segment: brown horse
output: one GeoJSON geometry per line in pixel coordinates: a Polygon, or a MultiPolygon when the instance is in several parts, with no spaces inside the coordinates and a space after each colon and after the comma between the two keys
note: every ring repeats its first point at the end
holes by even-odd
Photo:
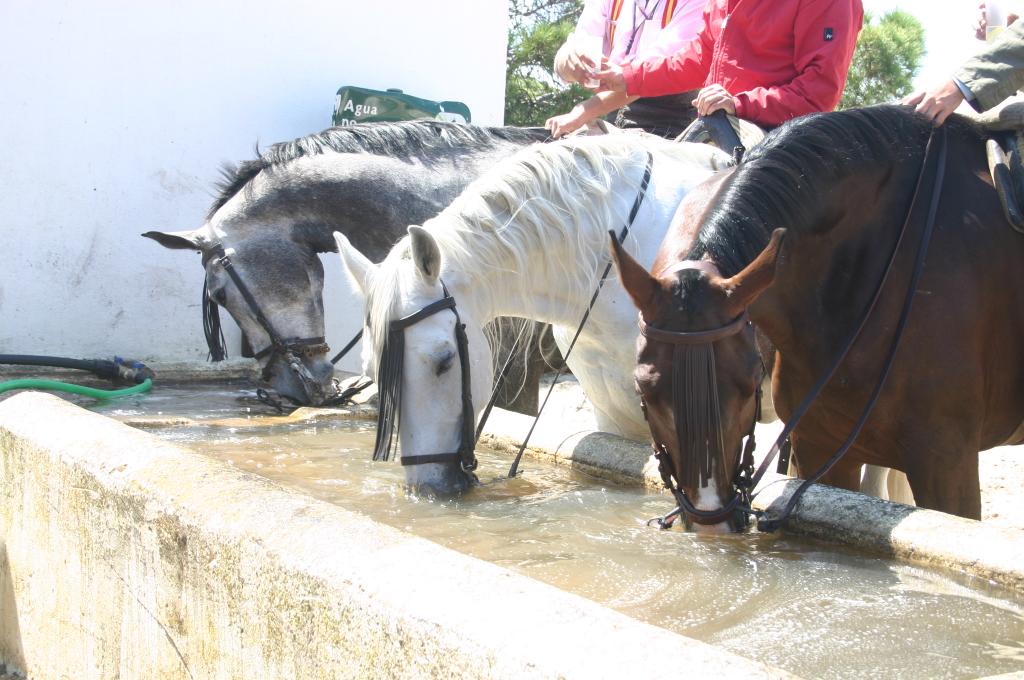
{"type": "Polygon", "coordinates": [[[903,107],[881,106],[800,118],[774,131],[737,166],[688,197],[649,274],[620,249],[612,248],[624,286],[641,313],[636,381],[665,474],[692,510],[686,522],[735,523],[735,511],[744,495],[733,486],[746,459],[739,451],[754,417],[761,366],[747,317],[769,336],[778,351],[771,383],[777,412],[786,421],[854,336],[851,348],[792,433],[793,454],[801,477],[818,471],[851,434],[878,385],[877,402],[846,455],[821,478],[828,484],[855,490],[861,463],[904,470],[919,506],[980,519],[978,450],[1024,441],[1024,241],[1006,222],[987,170],[981,132],[955,116],[936,137],[945,136],[949,161],[927,148],[933,128],[903,107]],[[945,173],[930,242],[923,240],[940,165],[945,173]],[[888,357],[905,305],[913,302],[893,357],[888,357]],[[910,295],[916,259],[926,255],[921,276],[910,295]],[[892,369],[883,381],[884,366],[891,358],[892,369]]]}

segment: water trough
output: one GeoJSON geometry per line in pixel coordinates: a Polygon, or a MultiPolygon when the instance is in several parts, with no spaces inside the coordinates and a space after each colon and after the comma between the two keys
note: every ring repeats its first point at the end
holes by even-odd
{"type": "MultiPolygon", "coordinates": [[[[474,677],[640,677],[677,676],[680,667],[723,676],[785,677],[787,673],[641,622],[496,566],[454,552],[200,456],[51,397],[26,393],[0,403],[0,613],[0,661],[39,677],[332,677],[468,675],[474,677]]],[[[821,487],[808,493],[790,529],[1021,589],[1021,534],[821,487]]],[[[531,455],[628,484],[660,485],[656,472],[645,468],[646,447],[604,434],[592,433],[563,417],[538,430],[531,455]]],[[[527,423],[515,414],[500,413],[491,422],[485,445],[506,449],[518,441],[527,423]]],[[[785,480],[775,480],[762,496],[767,505],[792,491],[785,480]]],[[[312,422],[337,416],[324,411],[305,411],[292,418],[312,422]]]]}
{"type": "Polygon", "coordinates": [[[677,677],[680,667],[707,677],[789,677],[786,673],[629,618],[584,599],[414,537],[182,449],[46,394],[24,393],[0,404],[0,661],[35,678],[121,678],[528,677],[677,677]]]}

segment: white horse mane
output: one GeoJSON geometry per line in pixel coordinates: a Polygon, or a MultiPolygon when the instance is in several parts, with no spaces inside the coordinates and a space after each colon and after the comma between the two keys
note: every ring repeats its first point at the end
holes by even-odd
{"type": "MultiPolygon", "coordinates": [[[[617,181],[638,191],[649,151],[654,157],[654,172],[660,156],[717,170],[729,163],[724,153],[707,145],[674,143],[649,135],[615,134],[606,136],[578,137],[562,142],[532,145],[518,152],[470,184],[447,209],[423,225],[438,244],[442,257],[442,271],[490,271],[523,272],[542,268],[553,288],[578,292],[577,299],[587,298],[596,284],[599,264],[607,257],[607,229],[621,230],[628,216],[629,204],[605,200],[617,181]],[[568,238],[577,242],[580,258],[572,263],[550,259],[527,261],[538,243],[557,243],[568,238]]],[[[378,362],[390,322],[397,317],[404,263],[412,261],[409,236],[398,242],[374,273],[367,292],[367,324],[378,362]]],[[[523,292],[525,288],[496,290],[486,282],[480,282],[479,293],[501,299],[523,292]]]]}

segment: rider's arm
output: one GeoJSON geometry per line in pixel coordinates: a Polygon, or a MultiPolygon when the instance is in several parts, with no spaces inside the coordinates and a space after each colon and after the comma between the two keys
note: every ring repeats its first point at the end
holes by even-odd
{"type": "Polygon", "coordinates": [[[557,51],[554,61],[554,69],[559,78],[568,83],[582,83],[585,79],[584,74],[578,73],[574,65],[580,55],[586,55],[599,66],[608,23],[607,10],[608,3],[604,0],[588,0],[585,4],[574,31],[557,51]]]}
{"type": "Polygon", "coordinates": [[[635,97],[630,97],[623,92],[602,91],[577,105],[567,113],[551,117],[546,121],[545,126],[551,133],[554,138],[559,138],[578,129],[584,125],[619,108],[635,100],[635,97]]]}
{"type": "Polygon", "coordinates": [[[955,78],[968,88],[973,97],[968,99],[975,108],[982,111],[992,108],[1024,86],[1024,21],[1018,20],[1005,29],[992,45],[966,62],[955,74],[955,78]]]}
{"type": "Polygon", "coordinates": [[[711,30],[712,12],[719,7],[720,3],[712,2],[703,11],[703,25],[697,37],[689,42],[676,53],[665,57],[653,57],[640,62],[622,65],[622,75],[627,93],[632,96],[652,97],[683,92],[699,88],[703,85],[709,72],[714,48],[714,38],[711,30]]]}
{"type": "Polygon", "coordinates": [[[797,15],[794,27],[794,65],[797,75],[786,84],[755,88],[735,95],[736,116],[767,125],[778,125],[790,119],[807,113],[833,110],[840,100],[863,20],[863,8],[860,0],[810,0],[803,3],[797,15]]]}

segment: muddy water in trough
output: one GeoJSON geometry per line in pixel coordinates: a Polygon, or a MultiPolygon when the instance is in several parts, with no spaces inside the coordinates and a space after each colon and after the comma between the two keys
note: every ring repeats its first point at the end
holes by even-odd
{"type": "Polygon", "coordinates": [[[573,471],[526,460],[521,478],[505,480],[510,458],[484,450],[479,453],[481,486],[458,500],[436,500],[406,494],[402,469],[397,463],[372,463],[373,423],[364,421],[332,421],[313,424],[267,425],[266,407],[239,399],[237,389],[164,388],[147,395],[96,406],[97,411],[145,427],[156,435],[400,529],[570,591],[642,620],[808,677],[963,678],[1024,670],[1024,596],[974,580],[961,580],[837,547],[793,537],[754,534],[703,538],[677,530],[661,531],[646,527],[645,520],[670,509],[670,497],[636,488],[617,487],[573,471]],[[184,416],[197,422],[163,423],[152,416],[184,416]]]}

